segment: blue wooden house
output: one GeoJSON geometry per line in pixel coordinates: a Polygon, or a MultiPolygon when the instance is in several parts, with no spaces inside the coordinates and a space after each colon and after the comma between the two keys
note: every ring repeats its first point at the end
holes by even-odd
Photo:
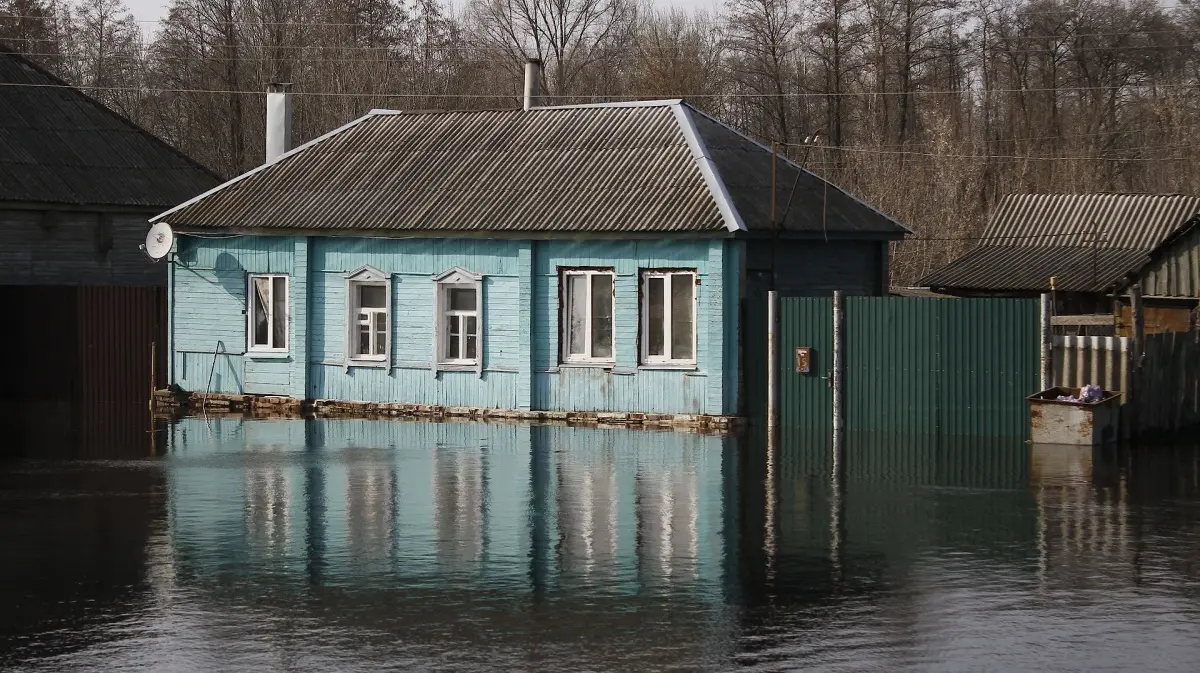
{"type": "Polygon", "coordinates": [[[169,264],[171,382],[188,391],[499,409],[731,416],[740,410],[741,301],[774,285],[788,294],[824,294],[836,289],[879,296],[887,291],[887,243],[908,232],[902,225],[780,156],[773,191],[771,150],[678,99],[499,111],[403,112],[376,110],[152,219],[170,224],[179,235],[169,264]],[[772,193],[777,198],[777,227],[770,222],[772,193]]]}

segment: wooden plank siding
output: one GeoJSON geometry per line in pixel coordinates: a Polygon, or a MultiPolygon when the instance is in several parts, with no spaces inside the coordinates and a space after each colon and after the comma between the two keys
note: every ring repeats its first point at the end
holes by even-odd
{"type": "Polygon", "coordinates": [[[79,211],[53,211],[6,209],[0,206],[0,229],[3,233],[3,243],[0,247],[0,285],[47,285],[165,286],[165,265],[150,263],[139,249],[149,227],[146,213],[106,213],[79,211]]]}
{"type": "Polygon", "coordinates": [[[190,391],[281,394],[304,398],[521,409],[707,414],[734,413],[738,391],[735,374],[730,382],[725,373],[737,365],[738,344],[737,309],[742,243],[725,239],[602,241],[315,237],[245,237],[216,239],[182,237],[171,277],[172,381],[190,391]],[[640,368],[638,358],[640,269],[689,268],[698,273],[696,329],[698,365],[693,371],[640,368]],[[613,368],[559,367],[559,269],[583,266],[615,268],[614,343],[616,363],[613,368]],[[433,345],[435,286],[432,277],[456,266],[482,276],[482,371],[433,371],[433,345]],[[392,289],[390,367],[346,367],[346,276],[367,264],[390,277],[392,289]],[[255,357],[246,353],[246,290],[248,273],[289,274],[289,352],[282,357],[255,357]]]}

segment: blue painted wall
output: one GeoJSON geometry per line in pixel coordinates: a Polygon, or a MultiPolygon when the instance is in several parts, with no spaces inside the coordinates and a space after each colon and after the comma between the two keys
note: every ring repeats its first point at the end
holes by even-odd
{"type": "Polygon", "coordinates": [[[540,241],[468,239],[376,239],[341,237],[244,237],[212,239],[181,237],[169,276],[171,301],[172,381],[189,391],[280,394],[303,398],[395,402],[518,409],[714,414],[737,412],[738,298],[743,256],[741,243],[732,240],[540,241]],[[694,267],[699,275],[697,325],[698,367],[687,371],[643,368],[638,365],[639,269],[694,267]],[[612,369],[559,367],[559,267],[607,266],[616,269],[615,338],[616,365],[612,369]],[[456,266],[483,276],[483,371],[432,371],[434,287],[431,277],[456,266]],[[392,278],[392,366],[385,368],[345,367],[346,275],[365,265],[374,267],[392,278]],[[290,275],[290,351],[284,358],[246,354],[246,274],[283,273],[290,275]]]}

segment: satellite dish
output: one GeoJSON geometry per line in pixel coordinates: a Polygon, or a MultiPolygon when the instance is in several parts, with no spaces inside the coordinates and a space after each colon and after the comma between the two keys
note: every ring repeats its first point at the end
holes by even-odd
{"type": "Polygon", "coordinates": [[[161,222],[153,225],[148,232],[145,243],[139,247],[152,261],[160,261],[167,255],[173,245],[174,235],[169,223],[161,222]]]}

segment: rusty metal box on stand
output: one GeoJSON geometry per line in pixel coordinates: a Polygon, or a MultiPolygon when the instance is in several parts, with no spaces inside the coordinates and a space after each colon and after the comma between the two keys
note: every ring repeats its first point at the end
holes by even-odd
{"type": "Polygon", "coordinates": [[[1031,443],[1040,444],[1086,445],[1098,446],[1119,440],[1120,399],[1122,393],[1105,390],[1098,401],[1090,402],[1058,400],[1064,396],[1079,398],[1080,388],[1054,387],[1028,397],[1031,427],[1031,443]]]}

